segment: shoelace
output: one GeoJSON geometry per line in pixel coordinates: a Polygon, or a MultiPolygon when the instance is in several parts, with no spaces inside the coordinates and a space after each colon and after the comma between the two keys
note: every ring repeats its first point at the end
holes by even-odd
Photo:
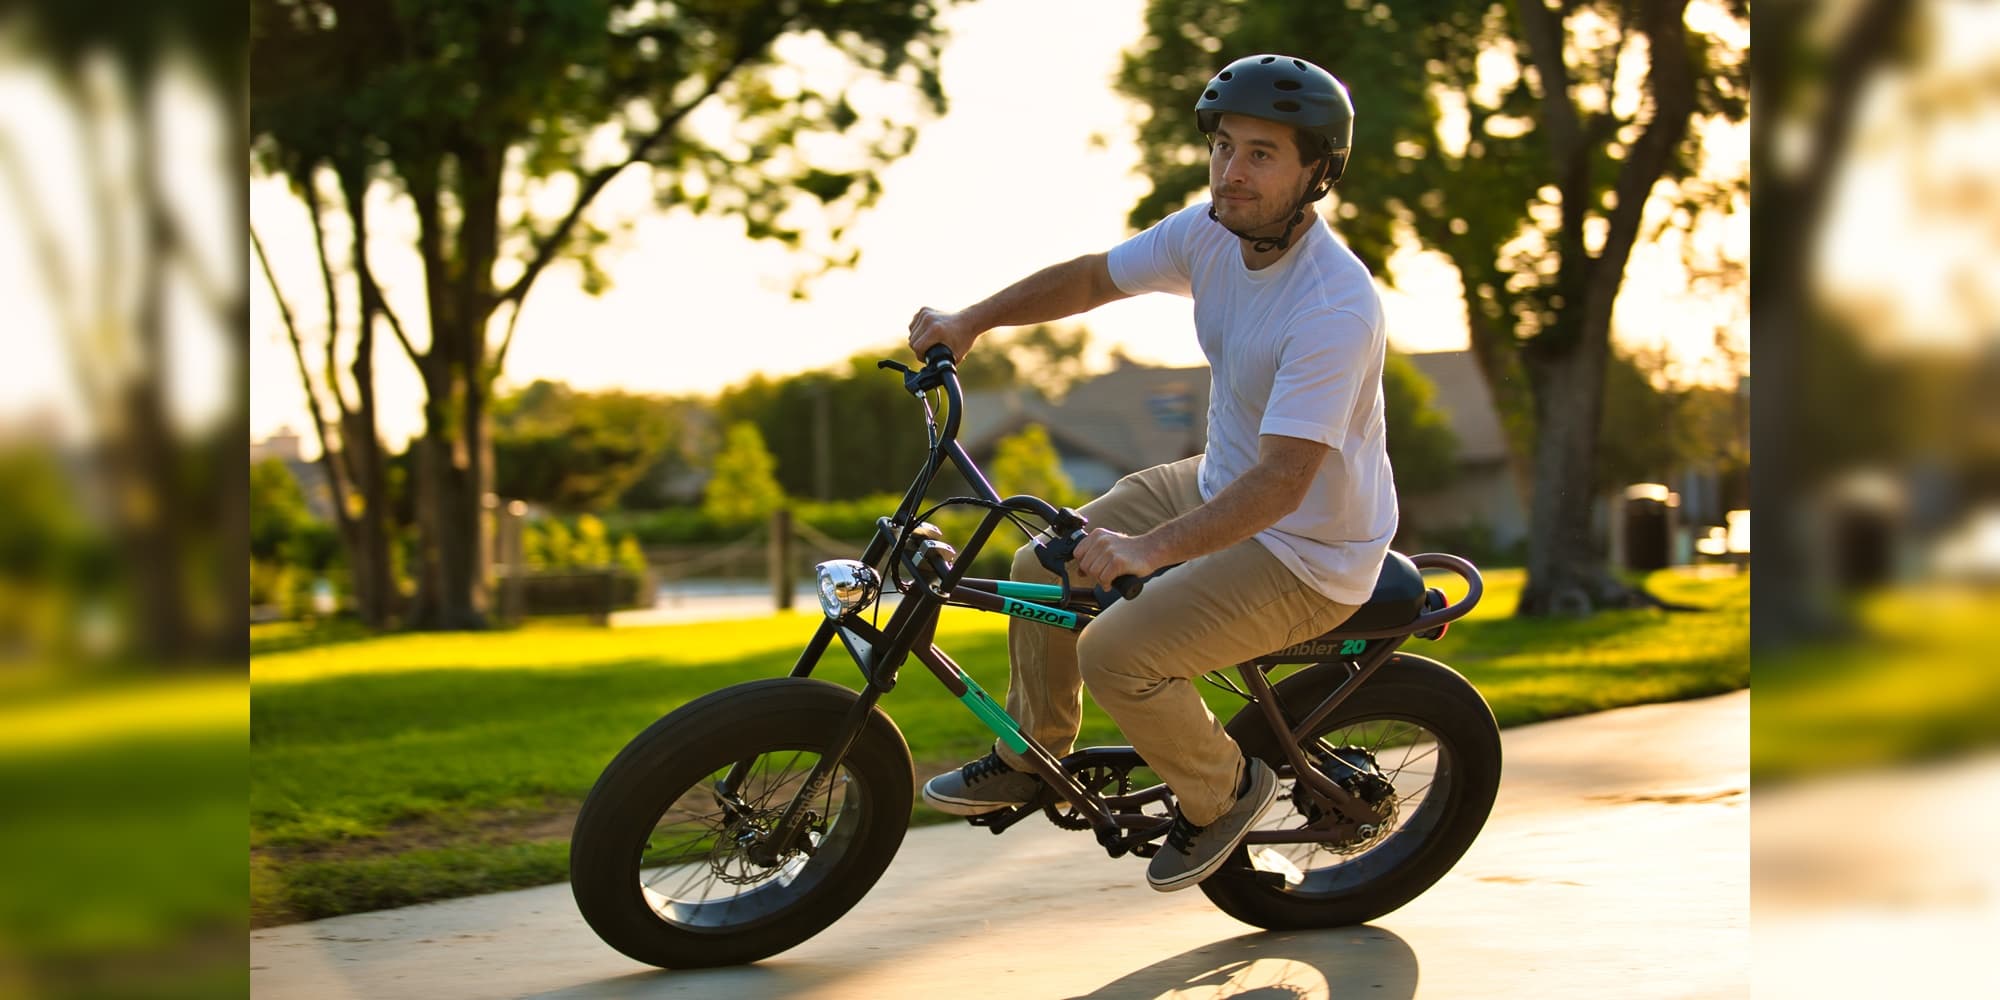
{"type": "Polygon", "coordinates": [[[1177,812],[1174,821],[1167,834],[1166,841],[1169,846],[1185,855],[1191,854],[1191,840],[1203,831],[1204,827],[1193,825],[1177,812]]]}
{"type": "Polygon", "coordinates": [[[969,786],[1001,773],[1010,772],[1014,770],[995,754],[990,754],[967,765],[964,770],[965,783],[969,786]]]}

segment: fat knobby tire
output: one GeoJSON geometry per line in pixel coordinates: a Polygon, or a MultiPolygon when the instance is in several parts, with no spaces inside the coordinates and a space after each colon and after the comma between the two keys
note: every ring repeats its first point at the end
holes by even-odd
{"type": "Polygon", "coordinates": [[[649,834],[666,807],[717,770],[762,754],[785,751],[827,752],[858,695],[838,685],[811,678],[778,678],[744,683],[706,695],[661,718],[627,745],[605,770],[582,805],[571,840],[570,871],[573,894],[584,919],[605,942],[634,960],[666,968],[708,967],[752,962],[791,948],[827,927],[855,905],[884,872],[903,841],[911,810],[914,779],[908,746],[890,719],[877,707],[843,763],[851,781],[860,785],[862,803],[853,844],[801,899],[746,925],[700,930],[668,922],[650,907],[641,888],[640,862],[649,834]]]}
{"type": "MultiPolygon", "coordinates": [[[[1213,877],[1200,884],[1204,892],[1222,911],[1248,924],[1272,930],[1336,927],[1364,923],[1401,907],[1432,886],[1459,860],[1482,828],[1497,794],[1501,765],[1499,732],[1491,711],[1472,685],[1445,664],[1419,656],[1399,652],[1316,729],[1322,733],[1366,719],[1399,719],[1420,724],[1435,733],[1450,754],[1454,773],[1442,818],[1422,847],[1401,863],[1324,896],[1302,896],[1246,878],[1213,877]]],[[[1346,671],[1324,665],[1299,672],[1275,685],[1285,716],[1294,723],[1315,708],[1346,676],[1346,671]]],[[[1246,752],[1276,766],[1286,761],[1260,711],[1254,704],[1239,711],[1226,728],[1246,752]]],[[[1291,808],[1282,800],[1273,809],[1291,808]]],[[[1239,847],[1238,862],[1246,857],[1239,847]]]]}

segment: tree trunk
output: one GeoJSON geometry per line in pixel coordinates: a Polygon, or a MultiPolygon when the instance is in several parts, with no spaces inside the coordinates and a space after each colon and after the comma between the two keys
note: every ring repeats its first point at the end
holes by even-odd
{"type": "Polygon", "coordinates": [[[447,234],[440,208],[437,163],[406,172],[417,209],[430,305],[432,345],[419,362],[426,386],[425,429],[419,445],[419,506],[424,568],[417,626],[436,629],[474,629],[487,627],[485,580],[488,522],[483,502],[487,489],[490,446],[485,424],[489,379],[485,331],[498,302],[492,286],[492,270],[498,249],[498,207],[503,158],[501,152],[466,143],[453,154],[461,222],[456,232],[447,234]]]}
{"type": "Polygon", "coordinates": [[[483,534],[481,474],[473,455],[484,445],[483,436],[467,432],[484,415],[459,366],[442,373],[425,404],[426,426],[418,444],[418,510],[422,568],[417,605],[411,623],[420,628],[444,630],[480,629],[487,626],[482,583],[478,573],[479,551],[483,534]]]}
{"type": "MultiPolygon", "coordinates": [[[[1601,250],[1594,256],[1585,248],[1586,215],[1594,200],[1590,178],[1592,120],[1582,119],[1570,95],[1552,88],[1545,94],[1542,126],[1552,128],[1552,168],[1560,189],[1563,220],[1557,238],[1559,262],[1551,322],[1521,349],[1535,399],[1535,494],[1530,513],[1528,576],[1517,610],[1518,615],[1587,615],[1601,608],[1661,603],[1619,581],[1608,569],[1593,524],[1595,462],[1614,307],[1649,196],[1685,136],[1696,98],[1683,18],[1687,0],[1657,0],[1631,10],[1650,45],[1646,87],[1654,115],[1619,167],[1601,250]]],[[[1563,80],[1561,36],[1549,10],[1536,0],[1519,6],[1535,42],[1530,48],[1546,80],[1563,80]]]]}
{"type": "Polygon", "coordinates": [[[1800,511],[1817,485],[1801,450],[1827,429],[1808,426],[1801,400],[1809,341],[1821,323],[1810,289],[1810,266],[1823,231],[1834,179],[1847,158],[1861,93],[1885,60],[1894,57],[1914,17],[1910,0],[1870,0],[1849,14],[1843,32],[1815,56],[1828,70],[1818,82],[1814,117],[1790,122],[1804,138],[1804,154],[1791,158],[1797,165],[1785,170],[1772,155],[1773,137],[1790,109],[1802,105],[1795,93],[1813,79],[1806,71],[1813,6],[1781,3],[1760,20],[1758,33],[1771,35],[1778,57],[1751,62],[1752,99],[1757,114],[1775,116],[1752,132],[1752,161],[1769,165],[1753,172],[1752,246],[1785,247],[1792,251],[1764,255],[1752,273],[1752,327],[1756,332],[1752,410],[1752,508],[1758,512],[1754,546],[1758,572],[1752,575],[1752,649],[1763,652],[1847,633],[1854,624],[1832,596],[1832,583],[1808,564],[1811,541],[1801,531],[1800,511]]]}
{"type": "MultiPolygon", "coordinates": [[[[135,178],[140,206],[144,255],[133,332],[143,369],[123,381],[115,392],[117,425],[108,452],[114,466],[105,478],[115,486],[112,499],[116,529],[131,574],[138,656],[159,664],[187,664],[200,656],[191,617],[189,578],[200,579],[199,567],[188,564],[189,546],[206,526],[191,525],[187,516],[190,494],[207,485],[188,475],[196,450],[192,442],[175,441],[164,395],[166,267],[176,251],[160,191],[142,169],[135,178]]],[[[140,146],[137,163],[149,165],[156,140],[153,128],[141,121],[135,129],[140,146]]]]}
{"type": "Polygon", "coordinates": [[[356,354],[351,369],[359,394],[350,429],[344,419],[343,434],[352,463],[350,480],[358,498],[356,545],[349,550],[359,615],[369,627],[382,628],[390,624],[398,599],[389,546],[392,538],[385,459],[378,430],[373,361],[376,323],[384,318],[385,309],[367,257],[366,178],[362,168],[343,164],[338,171],[353,228],[353,257],[356,271],[360,309],[356,354]]]}
{"type": "Polygon", "coordinates": [[[1536,486],[1530,510],[1527,579],[1516,614],[1527,616],[1585,616],[1603,607],[1633,605],[1635,596],[1608,571],[1601,543],[1593,528],[1595,455],[1601,417],[1604,375],[1609,353],[1608,331],[1594,336],[1586,332],[1574,340],[1571,349],[1560,353],[1532,352],[1525,357],[1535,389],[1536,405],[1534,475],[1536,486]]]}

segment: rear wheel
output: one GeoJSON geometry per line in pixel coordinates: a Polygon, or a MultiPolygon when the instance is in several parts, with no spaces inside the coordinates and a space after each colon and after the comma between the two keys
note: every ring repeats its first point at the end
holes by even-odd
{"type": "Polygon", "coordinates": [[[703,697],[660,719],[620,752],[597,782],[581,809],[571,841],[571,884],[581,914],[603,940],[632,959],[670,969],[748,963],[790,948],[824,929],[854,905],[881,876],[903,840],[912,804],[913,774],[908,748],[891,721],[877,708],[829,783],[810,798],[804,827],[791,850],[774,854],[765,841],[822,756],[830,753],[857,695],[842,687],[810,678],[781,678],[738,685],[703,697]],[[726,780],[734,771],[741,776],[732,788],[726,780]]]}
{"type": "MultiPolygon", "coordinates": [[[[1338,843],[1246,845],[1228,867],[1200,885],[1217,907],[1244,922],[1273,930],[1340,926],[1365,922],[1397,909],[1428,889],[1459,860],[1483,826],[1497,792],[1500,770],[1499,732],[1488,706],[1469,683],[1445,665],[1416,655],[1398,654],[1308,736],[1303,745],[1328,777],[1376,805],[1387,817],[1381,826],[1338,843]],[[1266,874],[1261,879],[1248,874],[1252,867],[1266,874]]],[[[1255,705],[1241,710],[1227,727],[1247,753],[1271,764],[1281,777],[1279,800],[1259,822],[1257,830],[1298,830],[1322,816],[1324,807],[1296,786],[1291,766],[1255,705]]],[[[1303,719],[1347,676],[1343,670],[1322,667],[1303,671],[1275,685],[1286,718],[1303,719]]]]}

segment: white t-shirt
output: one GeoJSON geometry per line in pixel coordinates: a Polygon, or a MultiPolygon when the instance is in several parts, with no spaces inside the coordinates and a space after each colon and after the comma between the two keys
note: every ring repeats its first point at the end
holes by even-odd
{"type": "Polygon", "coordinates": [[[1332,448],[1301,506],[1255,537],[1301,580],[1334,602],[1362,604],[1370,597],[1399,517],[1386,440],[1381,380],[1387,342],[1380,301],[1368,269],[1315,215],[1295,244],[1276,262],[1256,272],[1245,267],[1238,238],[1207,216],[1207,202],[1183,209],[1114,248],[1108,254],[1109,273],[1119,289],[1132,294],[1154,291],[1192,296],[1197,337],[1212,369],[1207,440],[1200,471],[1200,494],[1208,501],[1256,464],[1262,433],[1317,441],[1332,448]]]}

